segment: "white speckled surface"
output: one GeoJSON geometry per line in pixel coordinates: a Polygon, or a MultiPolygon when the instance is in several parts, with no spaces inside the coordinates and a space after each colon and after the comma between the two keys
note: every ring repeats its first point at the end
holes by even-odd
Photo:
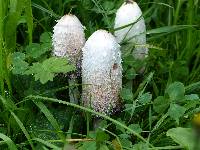
{"type": "Polygon", "coordinates": [[[56,22],[58,23],[54,26],[53,33],[53,55],[55,56],[62,57],[66,57],[72,64],[76,65],[80,64],[81,55],[81,50],[85,43],[85,39],[84,28],[80,21],[79,20],[75,15],[66,15],[61,18],[61,19],[56,22]]]}
{"type": "Polygon", "coordinates": [[[98,30],[90,36],[82,50],[83,51],[82,70],[83,97],[83,102],[86,106],[90,106],[96,111],[106,114],[110,114],[118,109],[120,105],[119,94],[122,84],[122,74],[121,57],[120,46],[117,42],[113,35],[104,30],[98,30]]]}
{"type": "Polygon", "coordinates": [[[133,44],[137,45],[134,51],[133,50],[133,55],[138,59],[143,59],[148,53],[148,48],[145,47],[146,43],[146,28],[144,18],[140,16],[142,16],[142,12],[136,2],[131,1],[127,3],[124,3],[118,10],[116,14],[115,23],[114,27],[115,29],[132,23],[137,22],[133,25],[131,25],[125,28],[115,31],[115,35],[118,42],[119,43],[126,41],[129,43],[133,43],[133,44]]]}

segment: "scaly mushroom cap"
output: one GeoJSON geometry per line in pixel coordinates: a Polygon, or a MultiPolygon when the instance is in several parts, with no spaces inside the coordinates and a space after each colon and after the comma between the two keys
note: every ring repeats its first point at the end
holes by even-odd
{"type": "Polygon", "coordinates": [[[81,50],[85,43],[85,39],[84,28],[80,21],[79,20],[75,15],[66,15],[61,18],[61,19],[57,21],[57,23],[54,27],[53,33],[54,31],[53,38],[53,55],[60,57],[67,57],[67,58],[70,62],[76,66],[79,65],[78,68],[80,65],[81,55],[81,50]]]}
{"type": "Polygon", "coordinates": [[[148,48],[146,48],[146,28],[144,19],[142,16],[142,12],[137,3],[131,0],[130,0],[122,4],[122,5],[117,11],[116,15],[114,28],[116,29],[117,28],[134,23],[136,24],[134,24],[119,30],[116,30],[115,33],[114,33],[118,42],[119,43],[124,42],[131,43],[135,44],[136,47],[134,51],[133,50],[133,55],[134,55],[136,59],[143,59],[148,53],[148,48]]]}
{"type": "Polygon", "coordinates": [[[84,105],[88,107],[92,107],[95,111],[103,113],[108,115],[115,111],[119,109],[120,107],[119,93],[122,86],[122,73],[121,58],[120,45],[116,41],[113,35],[104,30],[98,30],[92,34],[86,42],[86,43],[82,50],[83,52],[82,69],[82,73],[83,93],[82,97],[84,105]]]}

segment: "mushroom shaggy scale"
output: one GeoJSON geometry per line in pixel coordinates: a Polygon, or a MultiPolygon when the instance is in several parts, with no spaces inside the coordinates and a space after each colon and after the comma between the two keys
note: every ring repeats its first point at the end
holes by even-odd
{"type": "Polygon", "coordinates": [[[142,15],[142,12],[137,3],[131,0],[127,0],[117,11],[116,15],[114,28],[116,29],[115,33],[114,33],[119,44],[124,42],[130,44],[131,44],[136,47],[135,48],[133,52],[134,57],[137,59],[143,59],[147,56],[148,52],[148,48],[146,46],[146,28],[144,19],[142,15]]]}
{"type": "Polygon", "coordinates": [[[121,57],[120,46],[115,39],[113,35],[104,30],[98,30],[92,34],[86,42],[86,43],[82,50],[83,51],[82,68],[82,76],[83,92],[82,97],[84,105],[92,108],[96,111],[104,114],[109,115],[116,111],[120,109],[120,104],[119,93],[122,86],[122,74],[121,57]]]}
{"type": "Polygon", "coordinates": [[[71,15],[66,15],[61,18],[61,19],[56,22],[58,23],[54,26],[53,35],[53,55],[55,56],[62,57],[66,57],[69,61],[70,63],[75,65],[76,67],[77,65],[78,70],[80,70],[81,62],[80,64],[81,58],[81,50],[85,43],[85,39],[84,28],[80,21],[79,20],[75,15],[73,15],[69,14],[71,15]]]}

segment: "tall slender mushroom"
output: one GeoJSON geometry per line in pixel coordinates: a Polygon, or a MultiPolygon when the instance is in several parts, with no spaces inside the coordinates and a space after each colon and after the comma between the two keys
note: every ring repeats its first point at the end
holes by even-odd
{"type": "Polygon", "coordinates": [[[86,42],[86,43],[82,50],[83,51],[82,70],[82,76],[83,92],[82,97],[84,105],[88,107],[92,107],[96,111],[105,114],[109,115],[116,111],[120,108],[120,104],[119,93],[122,86],[122,74],[121,57],[120,46],[117,42],[113,35],[104,30],[98,30],[92,34],[86,42]]]}
{"type": "Polygon", "coordinates": [[[146,46],[146,28],[144,19],[142,15],[142,12],[137,3],[132,0],[126,0],[122,5],[117,11],[116,15],[114,28],[116,29],[115,33],[114,33],[118,42],[118,43],[127,42],[127,43],[135,45],[135,50],[134,48],[133,54],[136,59],[144,59],[148,53],[148,49],[146,46]]]}
{"type": "MultiPolygon", "coordinates": [[[[79,19],[74,15],[69,14],[64,16],[59,20],[58,20],[56,25],[54,27],[53,33],[54,31],[53,38],[53,55],[55,56],[62,57],[66,57],[66,58],[69,62],[77,67],[77,72],[72,74],[71,75],[69,80],[69,86],[73,86],[77,82],[75,77],[81,73],[81,59],[82,55],[81,50],[85,43],[85,39],[84,28],[79,19]]],[[[78,89],[74,89],[75,92],[72,92],[69,88],[70,94],[69,92],[70,98],[70,102],[77,103],[77,95],[78,89]]]]}

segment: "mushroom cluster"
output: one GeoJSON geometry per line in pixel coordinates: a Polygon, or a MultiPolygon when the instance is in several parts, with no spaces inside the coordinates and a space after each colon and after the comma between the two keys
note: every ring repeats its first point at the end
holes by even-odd
{"type": "Polygon", "coordinates": [[[66,15],[61,18],[54,27],[53,42],[53,55],[60,57],[66,57],[69,61],[71,63],[77,66],[77,70],[82,73],[82,102],[85,107],[90,107],[96,111],[104,114],[109,115],[116,111],[120,109],[121,105],[119,94],[122,87],[122,72],[120,44],[126,42],[135,46],[135,50],[133,52],[133,56],[137,59],[144,59],[148,53],[148,49],[146,47],[146,28],[142,12],[136,2],[130,0],[126,0],[124,4],[117,10],[114,26],[116,30],[114,36],[110,33],[104,30],[98,30],[91,35],[85,43],[84,27],[76,16],[72,15],[66,15]]]}

